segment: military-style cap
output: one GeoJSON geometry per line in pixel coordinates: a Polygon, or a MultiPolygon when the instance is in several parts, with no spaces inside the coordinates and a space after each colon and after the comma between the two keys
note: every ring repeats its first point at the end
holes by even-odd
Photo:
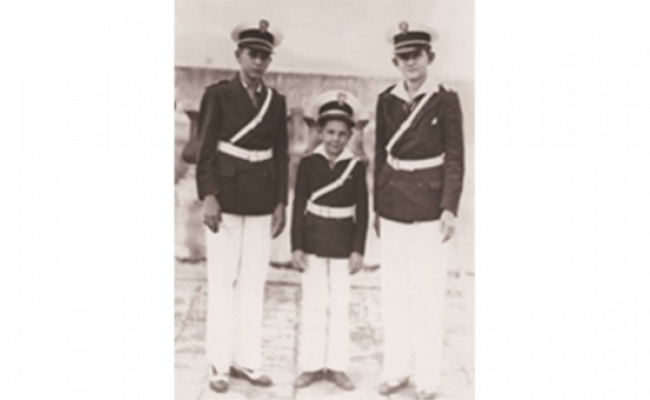
{"type": "Polygon", "coordinates": [[[343,90],[331,90],[321,94],[314,98],[310,113],[314,120],[321,121],[325,119],[339,119],[355,123],[362,111],[362,107],[360,101],[352,94],[343,90]]]}
{"type": "Polygon", "coordinates": [[[394,46],[394,53],[396,54],[412,52],[426,46],[430,46],[430,44],[438,39],[438,35],[433,29],[426,25],[419,23],[410,23],[406,21],[402,21],[389,29],[386,34],[386,40],[394,46]]]}
{"type": "Polygon", "coordinates": [[[283,37],[282,32],[276,27],[271,25],[269,21],[264,19],[262,19],[255,21],[247,21],[235,27],[231,34],[231,38],[239,45],[254,48],[272,53],[274,48],[281,44],[283,37]]]}

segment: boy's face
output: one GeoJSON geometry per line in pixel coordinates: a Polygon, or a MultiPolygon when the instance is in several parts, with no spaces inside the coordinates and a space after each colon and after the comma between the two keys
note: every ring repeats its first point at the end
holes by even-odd
{"type": "Polygon", "coordinates": [[[329,156],[335,158],[339,156],[347,144],[352,134],[351,129],[346,122],[338,120],[328,120],[321,128],[321,135],[325,150],[329,156]]]}
{"type": "Polygon", "coordinates": [[[419,49],[414,51],[396,55],[393,61],[395,65],[400,71],[405,79],[411,81],[421,79],[427,75],[429,65],[433,62],[433,58],[425,49],[419,49]]]}
{"type": "Polygon", "coordinates": [[[253,48],[244,47],[236,51],[236,56],[241,68],[242,72],[252,79],[261,79],[266,71],[272,60],[270,52],[253,48]]]}

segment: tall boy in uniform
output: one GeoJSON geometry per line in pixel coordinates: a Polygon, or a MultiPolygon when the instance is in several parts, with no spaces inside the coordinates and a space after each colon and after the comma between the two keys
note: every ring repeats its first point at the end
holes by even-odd
{"type": "Polygon", "coordinates": [[[453,236],[464,174],[464,161],[462,115],[458,95],[438,84],[428,75],[428,68],[436,56],[431,50],[431,42],[437,39],[437,34],[427,26],[400,22],[388,32],[387,38],[394,47],[393,63],[402,73],[404,80],[379,95],[376,111],[375,208],[375,226],[381,241],[381,296],[384,333],[384,352],[381,394],[390,394],[408,384],[410,376],[413,375],[419,398],[428,399],[434,398],[440,382],[443,342],[443,319],[446,273],[446,242],[453,236]]]}
{"type": "Polygon", "coordinates": [[[211,390],[223,392],[228,390],[229,376],[245,379],[255,385],[270,386],[273,381],[261,371],[261,335],[265,281],[270,255],[271,238],[280,234],[284,227],[287,192],[288,162],[286,112],[285,98],[275,90],[265,85],[262,78],[270,63],[273,50],[282,40],[281,32],[265,20],[240,24],[232,32],[232,38],[238,44],[235,54],[241,70],[232,79],[218,82],[207,87],[201,102],[199,124],[201,143],[197,165],[197,182],[199,198],[203,201],[203,214],[206,231],[208,294],[206,353],[209,364],[209,383],[211,390]]]}
{"type": "Polygon", "coordinates": [[[327,379],[345,390],[353,390],[356,386],[346,374],[349,362],[349,317],[350,275],[361,270],[368,222],[368,196],[364,164],[354,156],[347,146],[355,122],[355,112],[359,112],[360,104],[352,94],[342,91],[329,91],[314,99],[321,142],[312,153],[301,160],[298,168],[296,185],[291,234],[294,267],[302,272],[301,330],[299,356],[299,368],[302,372],[295,381],[294,386],[300,388],[322,379],[327,379]]]}

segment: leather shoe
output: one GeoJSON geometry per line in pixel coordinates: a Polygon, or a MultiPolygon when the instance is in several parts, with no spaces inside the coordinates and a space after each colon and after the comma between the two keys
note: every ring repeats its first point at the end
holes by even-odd
{"type": "Polygon", "coordinates": [[[230,375],[234,378],[244,379],[250,382],[252,385],[265,387],[272,386],[273,383],[270,377],[265,374],[261,372],[245,368],[231,367],[230,370],[230,375]]]}
{"type": "Polygon", "coordinates": [[[405,387],[408,385],[409,379],[408,377],[402,379],[387,381],[380,384],[379,390],[379,394],[385,396],[389,395],[394,393],[400,389],[405,387]]]}
{"type": "Polygon", "coordinates": [[[214,367],[211,367],[209,376],[208,381],[209,379],[209,385],[210,389],[216,392],[221,393],[226,392],[229,388],[229,380],[227,375],[223,374],[219,374],[214,367]]]}
{"type": "Polygon", "coordinates": [[[304,372],[300,374],[294,383],[294,387],[299,388],[305,387],[310,385],[315,382],[324,379],[323,370],[318,370],[316,371],[308,372],[304,372]]]}
{"type": "Polygon", "coordinates": [[[328,369],[326,372],[326,379],[332,382],[339,387],[344,390],[351,391],[355,389],[355,385],[352,381],[344,372],[331,370],[328,369]]]}

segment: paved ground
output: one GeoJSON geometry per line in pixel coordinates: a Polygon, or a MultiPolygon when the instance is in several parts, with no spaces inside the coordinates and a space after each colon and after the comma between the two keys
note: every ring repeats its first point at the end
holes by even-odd
{"type": "MultiPolygon", "coordinates": [[[[349,373],[358,388],[352,392],[341,391],[328,382],[320,382],[308,388],[296,390],[291,385],[296,376],[296,353],[298,334],[300,328],[298,319],[301,293],[299,275],[292,271],[270,268],[266,292],[264,327],[263,332],[265,369],[276,382],[272,388],[257,388],[239,380],[231,380],[231,390],[225,394],[217,394],[207,388],[207,365],[204,356],[204,340],[206,297],[205,265],[201,263],[186,263],[176,262],[175,339],[176,399],[379,399],[377,392],[382,355],[382,336],[377,272],[365,272],[354,277],[351,301],[351,365],[349,373]]],[[[440,400],[474,399],[474,278],[472,273],[449,272],[447,293],[444,362],[440,400]]],[[[409,388],[387,398],[392,399],[414,399],[413,389],[409,388]]]]}

